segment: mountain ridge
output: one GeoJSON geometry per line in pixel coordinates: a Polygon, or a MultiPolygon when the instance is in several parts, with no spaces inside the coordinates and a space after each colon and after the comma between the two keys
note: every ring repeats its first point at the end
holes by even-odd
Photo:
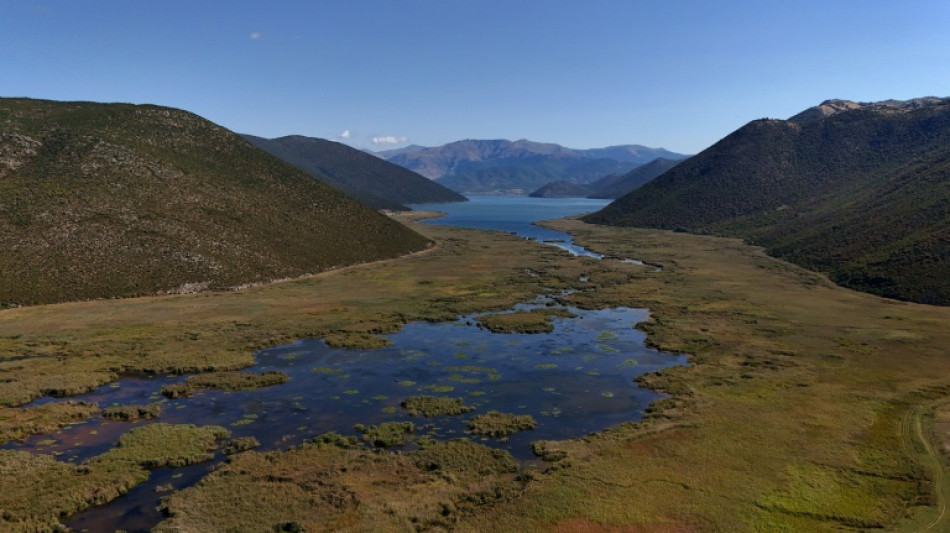
{"type": "Polygon", "coordinates": [[[762,245],[774,255],[823,272],[842,285],[893,298],[945,305],[950,302],[950,99],[930,97],[920,99],[859,104],[828,100],[787,120],[761,119],[748,123],[704,151],[674,167],[656,179],[584,219],[589,222],[614,225],[643,226],[736,236],[762,245]]]}
{"type": "Polygon", "coordinates": [[[271,139],[267,139],[243,133],[242,137],[261,149],[294,165],[315,177],[340,189],[373,208],[395,211],[409,210],[405,204],[467,201],[465,197],[430,180],[412,171],[338,142],[299,135],[290,135],[271,139]]]}
{"type": "Polygon", "coordinates": [[[625,145],[595,149],[572,149],[553,143],[543,143],[525,140],[512,141],[501,139],[488,140],[468,139],[436,147],[382,152],[377,154],[394,163],[408,168],[459,192],[529,192],[553,181],[568,181],[574,183],[589,183],[609,174],[622,174],[657,157],[680,158],[687,157],[661,148],[650,148],[638,145],[625,145]]]}

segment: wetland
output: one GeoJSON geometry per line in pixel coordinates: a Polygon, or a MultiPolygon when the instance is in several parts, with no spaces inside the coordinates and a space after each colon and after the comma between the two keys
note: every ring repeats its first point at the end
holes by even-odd
{"type": "Polygon", "coordinates": [[[568,219],[544,224],[571,235],[572,242],[603,256],[636,259],[661,269],[570,254],[520,237],[416,223],[419,214],[401,217],[438,244],[422,255],[239,291],[41,306],[0,311],[0,436],[12,449],[0,451],[0,506],[6,530],[53,530],[64,521],[74,529],[104,530],[121,523],[129,530],[184,531],[226,530],[389,531],[453,529],[460,531],[937,531],[947,527],[946,400],[950,397],[949,310],[855,293],[734,239],[629,228],[603,228],[568,219]],[[162,386],[188,383],[189,374],[238,371],[263,377],[222,379],[259,387],[239,390],[190,385],[190,396],[164,397],[162,386]],[[563,435],[578,402],[604,419],[563,435]],[[570,334],[575,354],[543,341],[570,334]],[[491,392],[521,378],[509,401],[491,392]],[[425,342],[433,335],[448,335],[450,342],[434,347],[425,342]],[[306,380],[319,385],[284,394],[306,380]],[[340,411],[364,413],[339,423],[340,411]],[[627,366],[626,349],[638,360],[627,366]],[[615,404],[622,415],[606,415],[615,404]]]}

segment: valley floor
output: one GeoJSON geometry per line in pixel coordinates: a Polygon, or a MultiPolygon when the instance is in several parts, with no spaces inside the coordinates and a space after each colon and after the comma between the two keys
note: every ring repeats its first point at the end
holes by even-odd
{"type": "MultiPolygon", "coordinates": [[[[236,369],[253,364],[253,350],[297,338],[324,336],[334,345],[370,347],[386,341],[378,336],[416,320],[447,320],[464,313],[502,309],[542,294],[578,289],[565,300],[584,308],[649,307],[648,341],[662,349],[691,355],[691,364],[646,376],[643,383],[671,394],[651,407],[645,420],[572,441],[544,443],[546,461],[536,470],[521,473],[479,447],[434,447],[420,455],[376,453],[324,445],[266,454],[247,452],[197,486],[172,496],[167,505],[171,518],[161,530],[193,530],[211,510],[237,505],[243,512],[213,516],[237,522],[214,527],[258,530],[275,526],[400,531],[413,527],[484,531],[818,531],[888,528],[900,531],[947,531],[950,488],[946,469],[950,430],[950,309],[880,299],[837,287],[821,276],[770,257],[735,240],[648,230],[598,227],[566,219],[551,224],[571,233],[578,244],[611,257],[634,258],[663,269],[568,256],[557,249],[502,235],[430,226],[413,226],[441,244],[432,252],[391,262],[233,292],[77,303],[4,310],[0,319],[0,441],[48,431],[99,412],[90,406],[16,407],[43,394],[72,394],[115,380],[120,372],[186,372],[236,369]],[[455,474],[434,475],[419,464],[451,464],[455,474]],[[245,491],[265,496],[240,500],[245,491]]],[[[0,454],[0,505],[5,523],[26,529],[55,525],[60,516],[115,497],[142,473],[113,458],[93,465],[85,478],[46,459],[0,454]],[[45,483],[23,483],[30,476],[45,477],[45,483]]]]}

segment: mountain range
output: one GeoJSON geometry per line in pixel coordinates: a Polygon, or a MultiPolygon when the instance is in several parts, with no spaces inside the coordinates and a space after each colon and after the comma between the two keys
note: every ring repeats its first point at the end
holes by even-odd
{"type": "Polygon", "coordinates": [[[565,181],[578,184],[588,184],[609,174],[622,174],[658,158],[681,159],[687,156],[662,149],[631,145],[591,149],[573,149],[550,143],[541,143],[524,140],[515,141],[501,140],[463,140],[436,147],[409,147],[377,154],[384,159],[419,173],[455,191],[480,193],[495,192],[526,194],[554,181],[565,181]]]}
{"type": "Polygon", "coordinates": [[[370,207],[395,211],[408,210],[405,204],[418,203],[433,203],[466,201],[465,197],[435,182],[407,169],[364,152],[334,141],[297,135],[268,139],[245,134],[244,138],[259,148],[294,165],[321,180],[342,190],[370,207]]]}
{"type": "Polygon", "coordinates": [[[761,119],[747,124],[715,144],[599,211],[584,218],[587,222],[626,226],[644,226],[741,237],[765,247],[768,253],[825,273],[840,284],[888,297],[942,305],[950,305],[950,99],[929,97],[910,100],[866,103],[830,99],[787,120],[761,119]]]}
{"type": "Polygon", "coordinates": [[[149,105],[107,104],[0,98],[0,251],[0,305],[18,305],[218,288],[312,273],[339,266],[391,257],[426,248],[429,240],[291,165],[252,146],[236,134],[186,111],[149,105]]]}

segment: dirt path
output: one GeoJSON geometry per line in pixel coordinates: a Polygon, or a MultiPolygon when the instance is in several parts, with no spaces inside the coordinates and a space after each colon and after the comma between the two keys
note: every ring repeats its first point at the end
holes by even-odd
{"type": "Polygon", "coordinates": [[[938,450],[934,445],[933,436],[925,427],[924,417],[949,401],[945,399],[912,408],[903,418],[900,430],[905,449],[911,455],[915,455],[931,470],[933,478],[936,515],[932,517],[929,509],[918,514],[898,527],[896,531],[917,533],[950,531],[950,515],[947,511],[950,498],[950,476],[938,450]]]}

